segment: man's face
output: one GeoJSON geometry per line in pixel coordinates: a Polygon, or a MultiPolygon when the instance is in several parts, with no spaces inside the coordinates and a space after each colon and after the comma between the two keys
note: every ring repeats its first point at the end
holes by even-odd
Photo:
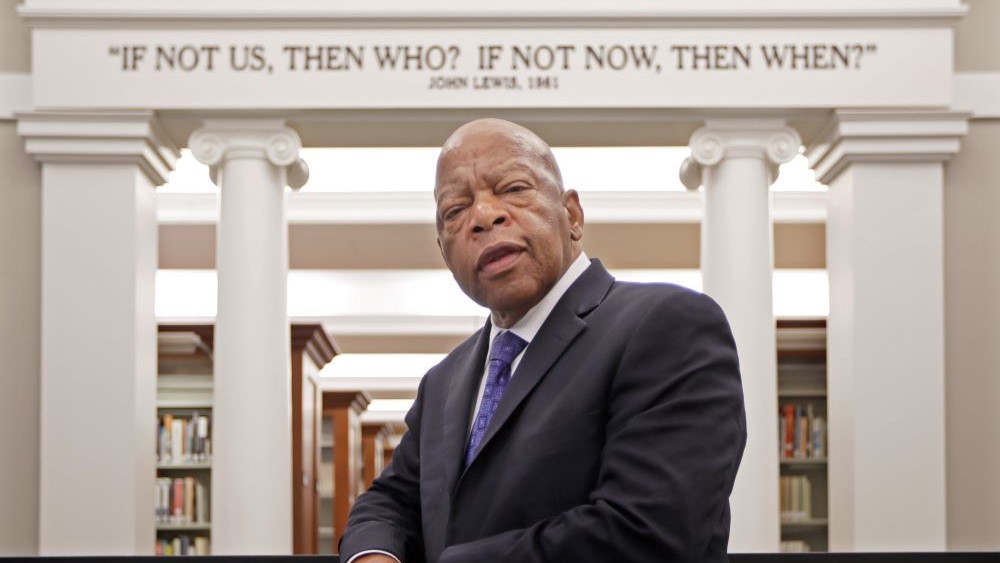
{"type": "Polygon", "coordinates": [[[507,328],[517,321],[549,291],[579,254],[583,217],[577,194],[573,190],[562,193],[556,172],[545,159],[548,149],[527,131],[493,125],[481,128],[473,128],[444,149],[438,163],[438,177],[436,189],[438,242],[445,261],[461,289],[475,301],[491,310],[496,324],[507,328]]]}

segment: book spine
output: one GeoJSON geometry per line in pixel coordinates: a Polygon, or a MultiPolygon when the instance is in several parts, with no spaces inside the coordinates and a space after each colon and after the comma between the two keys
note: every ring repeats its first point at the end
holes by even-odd
{"type": "Polygon", "coordinates": [[[804,412],[799,420],[799,434],[800,438],[799,442],[798,457],[804,458],[808,457],[809,430],[808,419],[808,415],[804,412]]]}
{"type": "Polygon", "coordinates": [[[202,462],[208,460],[207,442],[209,435],[209,420],[207,416],[202,415],[198,416],[197,430],[198,428],[199,449],[202,462]]]}
{"type": "Polygon", "coordinates": [[[204,556],[210,555],[209,542],[208,538],[202,536],[198,536],[194,538],[195,548],[195,555],[204,556]]]}
{"type": "Polygon", "coordinates": [[[816,417],[814,421],[813,430],[813,447],[814,457],[821,458],[826,456],[825,422],[822,417],[816,417]]]}
{"type": "Polygon", "coordinates": [[[801,510],[803,519],[810,519],[812,514],[811,499],[811,483],[807,476],[802,476],[802,498],[803,500],[801,510]]]}
{"type": "Polygon", "coordinates": [[[801,405],[797,404],[796,403],[794,413],[794,430],[793,453],[793,457],[800,457],[800,448],[803,437],[801,434],[801,424],[802,412],[801,405]]]}
{"type": "Polygon", "coordinates": [[[794,440],[794,430],[795,426],[794,419],[795,414],[793,405],[787,404],[784,408],[785,432],[783,448],[783,457],[789,458],[792,457],[794,440]]]}
{"type": "Polygon", "coordinates": [[[183,447],[183,422],[178,419],[174,419],[172,422],[170,434],[171,441],[170,452],[170,458],[172,463],[182,463],[183,447]]]}
{"type": "Polygon", "coordinates": [[[172,456],[173,452],[172,447],[172,433],[174,428],[172,415],[167,414],[163,418],[163,426],[164,430],[163,437],[163,442],[161,446],[163,453],[161,463],[170,463],[175,462],[172,456]]]}
{"type": "Polygon", "coordinates": [[[208,523],[208,517],[207,494],[206,489],[203,483],[197,482],[195,485],[195,521],[199,523],[208,523]]]}
{"type": "Polygon", "coordinates": [[[184,477],[184,519],[186,523],[194,522],[194,501],[195,481],[193,477],[184,477]]]}
{"type": "Polygon", "coordinates": [[[176,523],[181,523],[183,516],[183,503],[184,481],[180,478],[173,479],[173,496],[171,504],[172,508],[172,521],[176,523]]]}
{"type": "Polygon", "coordinates": [[[813,434],[813,430],[815,423],[814,408],[812,404],[808,404],[806,413],[807,421],[805,437],[806,449],[806,457],[812,458],[816,457],[814,447],[813,434]]]}

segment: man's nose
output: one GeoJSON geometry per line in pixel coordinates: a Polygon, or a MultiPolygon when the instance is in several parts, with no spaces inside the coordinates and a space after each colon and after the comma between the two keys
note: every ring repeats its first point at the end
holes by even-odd
{"type": "Polygon", "coordinates": [[[509,220],[509,215],[504,207],[498,199],[491,194],[486,196],[477,198],[473,207],[474,213],[474,219],[472,223],[473,232],[478,233],[503,224],[509,220]]]}

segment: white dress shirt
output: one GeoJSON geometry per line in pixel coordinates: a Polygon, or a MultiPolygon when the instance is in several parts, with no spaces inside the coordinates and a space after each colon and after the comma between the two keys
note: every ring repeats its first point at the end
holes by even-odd
{"type": "Polygon", "coordinates": [[[511,380],[516,374],[516,370],[528,347],[555,306],[569,288],[583,273],[590,265],[589,257],[582,252],[547,294],[518,321],[508,329],[503,329],[492,322],[489,340],[489,348],[487,352],[474,411],[469,427],[470,434],[484,395],[489,365],[489,359],[495,337],[506,330],[511,331],[529,344],[513,360],[511,364],[511,380]]]}

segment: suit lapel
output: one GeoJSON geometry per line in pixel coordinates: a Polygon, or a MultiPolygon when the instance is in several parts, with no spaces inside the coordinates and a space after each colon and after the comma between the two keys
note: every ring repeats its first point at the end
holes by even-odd
{"type": "MultiPolygon", "coordinates": [[[[526,350],[494,415],[472,462],[476,459],[519,406],[544,377],[551,367],[588,324],[582,318],[604,299],[614,280],[599,261],[595,259],[588,268],[563,296],[554,308],[526,350]]],[[[478,365],[481,373],[485,356],[478,365]]]]}
{"type": "Polygon", "coordinates": [[[457,360],[453,373],[455,374],[450,383],[445,408],[445,420],[444,427],[446,481],[449,488],[449,493],[453,491],[462,468],[471,420],[475,399],[485,364],[490,332],[490,321],[481,331],[472,349],[463,357],[457,360]]]}

